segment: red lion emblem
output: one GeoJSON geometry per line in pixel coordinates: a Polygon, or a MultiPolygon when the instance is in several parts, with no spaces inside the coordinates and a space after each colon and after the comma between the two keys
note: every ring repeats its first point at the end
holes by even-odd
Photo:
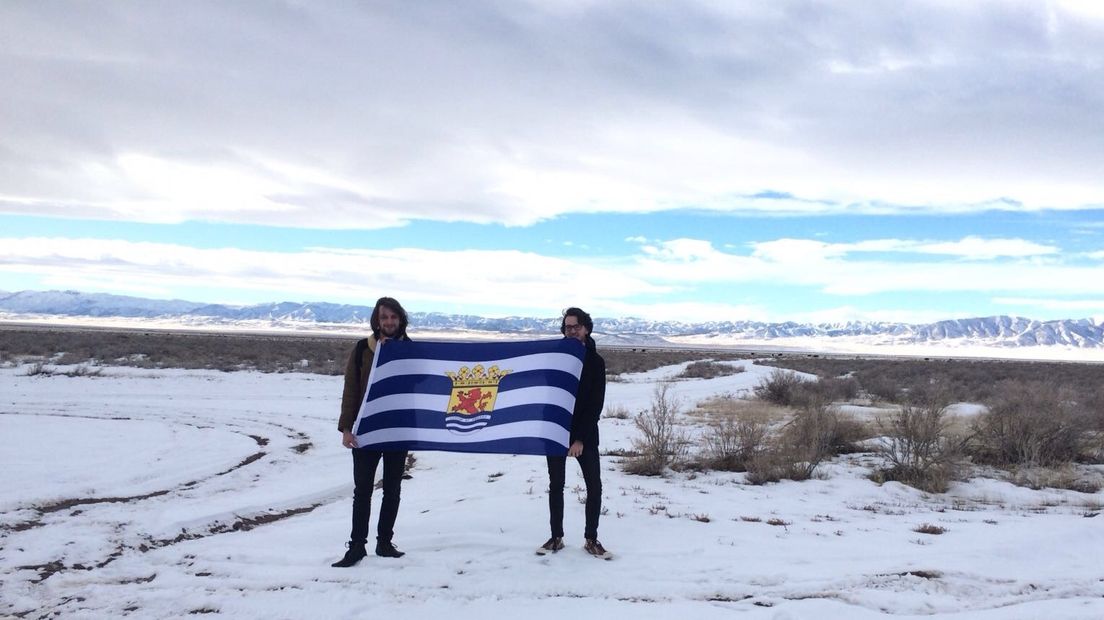
{"type": "Polygon", "coordinates": [[[480,413],[486,410],[490,400],[493,396],[493,392],[483,392],[482,389],[477,387],[467,391],[461,390],[457,391],[458,404],[452,407],[451,412],[460,412],[468,414],[480,413]]]}

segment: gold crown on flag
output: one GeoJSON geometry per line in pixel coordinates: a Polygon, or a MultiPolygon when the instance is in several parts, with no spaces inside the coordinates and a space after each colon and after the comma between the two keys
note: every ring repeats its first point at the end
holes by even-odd
{"type": "Polygon", "coordinates": [[[501,379],[512,371],[508,370],[500,370],[496,364],[485,370],[480,363],[471,368],[463,365],[457,372],[446,371],[446,374],[452,381],[454,388],[463,387],[475,387],[496,386],[501,379]]]}

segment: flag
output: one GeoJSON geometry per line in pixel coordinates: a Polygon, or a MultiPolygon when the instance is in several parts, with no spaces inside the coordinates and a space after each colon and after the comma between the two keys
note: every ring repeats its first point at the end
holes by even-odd
{"type": "Polygon", "coordinates": [[[568,448],[571,419],[585,352],[584,344],[572,338],[539,341],[467,343],[386,340],[376,349],[365,398],[353,427],[359,446],[376,450],[431,450],[510,454],[565,455],[568,448]]]}

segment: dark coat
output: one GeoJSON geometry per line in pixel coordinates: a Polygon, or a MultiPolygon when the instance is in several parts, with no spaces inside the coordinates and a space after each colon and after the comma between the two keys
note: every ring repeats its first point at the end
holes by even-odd
{"type": "Polygon", "coordinates": [[[580,378],[580,382],[573,413],[569,444],[579,440],[586,447],[599,446],[599,435],[598,424],[604,405],[606,385],[606,371],[604,359],[597,353],[595,341],[588,335],[586,343],[586,353],[580,378]]]}

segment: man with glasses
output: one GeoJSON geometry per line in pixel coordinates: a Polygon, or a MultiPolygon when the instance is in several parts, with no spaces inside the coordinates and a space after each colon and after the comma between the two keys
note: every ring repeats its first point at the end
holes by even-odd
{"type": "Polygon", "coordinates": [[[538,556],[563,550],[563,522],[566,457],[570,456],[578,459],[584,479],[587,494],[585,508],[585,550],[592,555],[605,559],[612,557],[597,539],[597,531],[601,508],[601,489],[598,422],[604,405],[606,382],[604,359],[597,353],[595,342],[591,336],[593,322],[590,315],[578,308],[572,307],[564,311],[560,330],[565,338],[574,338],[585,344],[586,352],[574,408],[567,455],[568,456],[546,456],[549,475],[549,501],[551,536],[537,551],[538,556]]]}

